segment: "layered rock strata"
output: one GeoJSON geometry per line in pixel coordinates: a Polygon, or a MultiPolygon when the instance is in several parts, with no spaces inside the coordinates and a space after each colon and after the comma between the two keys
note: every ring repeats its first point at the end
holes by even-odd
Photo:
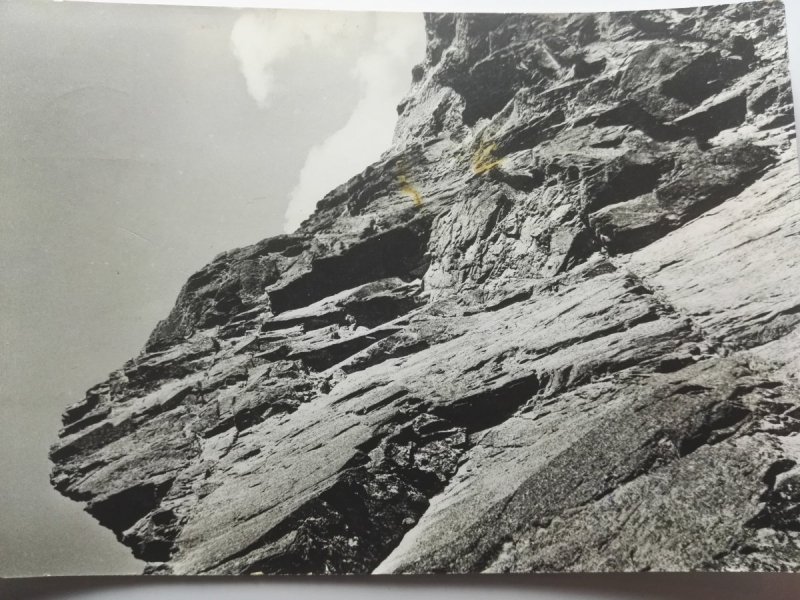
{"type": "Polygon", "coordinates": [[[413,88],[400,107],[395,143],[376,164],[327,195],[297,232],[222,254],[187,281],[170,315],[156,327],[145,350],[64,412],[64,427],[52,452],[54,487],[85,509],[149,564],[145,572],[184,574],[367,573],[696,570],[798,570],[800,564],[800,186],[783,8],[777,2],[690,9],[583,15],[426,15],[427,58],[413,70],[413,88]]]}

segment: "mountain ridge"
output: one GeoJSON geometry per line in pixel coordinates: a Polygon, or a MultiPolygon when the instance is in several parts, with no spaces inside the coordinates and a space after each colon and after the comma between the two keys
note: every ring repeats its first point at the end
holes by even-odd
{"type": "Polygon", "coordinates": [[[782,5],[773,1],[689,9],[571,15],[426,14],[427,56],[413,72],[410,94],[400,105],[395,141],[378,162],[325,196],[298,231],[222,254],[188,280],[169,316],[155,327],[144,351],[64,413],[64,428],[51,452],[53,485],[107,527],[157,574],[390,573],[651,570],[797,570],[800,566],[800,397],[797,379],[800,270],[800,184],[782,5]]]}

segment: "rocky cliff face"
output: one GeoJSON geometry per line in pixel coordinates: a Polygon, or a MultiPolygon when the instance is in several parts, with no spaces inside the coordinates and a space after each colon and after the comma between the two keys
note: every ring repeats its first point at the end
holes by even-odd
{"type": "Polygon", "coordinates": [[[712,8],[587,15],[427,15],[427,59],[413,71],[414,86],[400,111],[395,143],[379,162],[326,196],[299,231],[221,255],[187,281],[172,312],[153,332],[146,350],[65,411],[59,442],[52,448],[53,482],[149,564],[146,572],[182,574],[800,569],[800,333],[800,188],[782,6],[766,2],[712,8]]]}

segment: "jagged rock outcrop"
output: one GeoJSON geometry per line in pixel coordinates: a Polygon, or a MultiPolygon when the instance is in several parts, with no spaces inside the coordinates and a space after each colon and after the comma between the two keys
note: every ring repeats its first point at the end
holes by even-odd
{"type": "Polygon", "coordinates": [[[52,448],[53,484],[110,529],[157,573],[194,574],[638,570],[797,570],[800,566],[800,236],[800,185],[782,6],[774,1],[693,9],[585,15],[427,15],[427,59],[413,71],[414,86],[400,108],[395,144],[380,161],[326,196],[298,231],[223,254],[187,281],[172,312],[154,331],[144,351],[66,411],[59,442],[52,448]]]}

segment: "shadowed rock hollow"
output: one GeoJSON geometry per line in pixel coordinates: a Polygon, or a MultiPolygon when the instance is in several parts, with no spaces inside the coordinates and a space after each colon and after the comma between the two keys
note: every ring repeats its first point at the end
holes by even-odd
{"type": "Polygon", "coordinates": [[[797,570],[800,566],[800,333],[800,184],[782,5],[765,2],[694,9],[586,15],[427,15],[427,59],[414,69],[412,90],[401,106],[394,144],[379,161],[329,194],[297,232],[222,254],[187,281],[170,315],[155,328],[145,350],[65,411],[59,440],[52,450],[54,487],[85,509],[149,564],[145,572],[185,574],[671,570],[797,570]]]}

